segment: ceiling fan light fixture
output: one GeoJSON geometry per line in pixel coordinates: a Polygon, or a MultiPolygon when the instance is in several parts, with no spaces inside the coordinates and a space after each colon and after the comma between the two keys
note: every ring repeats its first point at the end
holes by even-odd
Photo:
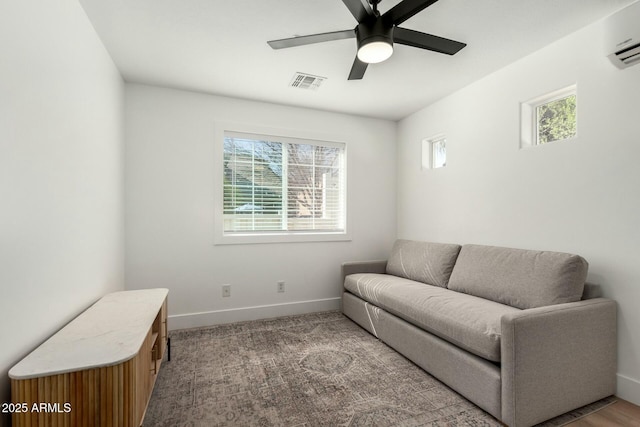
{"type": "Polygon", "coordinates": [[[388,59],[392,55],[393,51],[393,47],[391,43],[384,41],[371,41],[371,42],[361,45],[358,50],[357,55],[358,59],[363,62],[368,63],[379,63],[384,61],[388,59]]]}
{"type": "Polygon", "coordinates": [[[386,60],[393,54],[393,27],[386,24],[379,18],[374,20],[368,20],[361,23],[356,27],[356,37],[358,50],[357,55],[358,60],[367,64],[374,63],[378,63],[386,60]]]}

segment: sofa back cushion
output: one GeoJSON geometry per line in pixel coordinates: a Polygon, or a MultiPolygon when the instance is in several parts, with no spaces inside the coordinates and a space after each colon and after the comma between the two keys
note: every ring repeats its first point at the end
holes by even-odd
{"type": "Polygon", "coordinates": [[[404,240],[397,240],[394,245],[392,252],[387,264],[386,271],[389,274],[436,286],[447,287],[448,282],[461,246],[456,244],[450,244],[434,243],[404,240]]]}
{"type": "Polygon", "coordinates": [[[589,263],[580,256],[565,253],[516,249],[476,245],[464,245],[459,254],[448,285],[449,289],[488,299],[518,308],[525,309],[581,300],[589,263]]]}

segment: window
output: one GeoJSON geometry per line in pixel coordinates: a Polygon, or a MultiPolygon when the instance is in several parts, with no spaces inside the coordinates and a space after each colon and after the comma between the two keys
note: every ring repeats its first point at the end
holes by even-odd
{"type": "Polygon", "coordinates": [[[222,232],[224,236],[256,236],[330,234],[346,234],[345,181],[345,144],[338,143],[224,131],[223,151],[222,232]]]}
{"type": "Polygon", "coordinates": [[[446,166],[446,138],[442,135],[425,139],[422,143],[422,169],[432,169],[444,167],[446,166]]]}
{"type": "Polygon", "coordinates": [[[526,147],[569,139],[577,135],[577,96],[576,84],[569,87],[544,95],[521,104],[522,125],[521,134],[521,146],[526,147]]]}

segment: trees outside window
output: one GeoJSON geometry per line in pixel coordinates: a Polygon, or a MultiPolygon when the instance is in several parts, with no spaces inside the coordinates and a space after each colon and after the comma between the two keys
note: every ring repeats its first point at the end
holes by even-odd
{"type": "Polygon", "coordinates": [[[573,138],[577,136],[577,86],[574,85],[560,89],[521,103],[521,147],[525,148],[573,138]]]}
{"type": "Polygon", "coordinates": [[[567,139],[576,136],[577,131],[576,114],[576,94],[540,105],[536,108],[537,124],[537,144],[543,144],[555,141],[567,139]]]}

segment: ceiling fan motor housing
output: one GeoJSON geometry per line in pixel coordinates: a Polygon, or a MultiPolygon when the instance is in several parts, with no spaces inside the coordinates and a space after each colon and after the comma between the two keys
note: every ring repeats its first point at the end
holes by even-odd
{"type": "Polygon", "coordinates": [[[367,44],[374,42],[382,42],[390,44],[388,45],[393,45],[393,25],[389,25],[385,24],[384,20],[380,18],[372,20],[366,20],[360,23],[356,28],[356,36],[358,49],[367,44]]]}

